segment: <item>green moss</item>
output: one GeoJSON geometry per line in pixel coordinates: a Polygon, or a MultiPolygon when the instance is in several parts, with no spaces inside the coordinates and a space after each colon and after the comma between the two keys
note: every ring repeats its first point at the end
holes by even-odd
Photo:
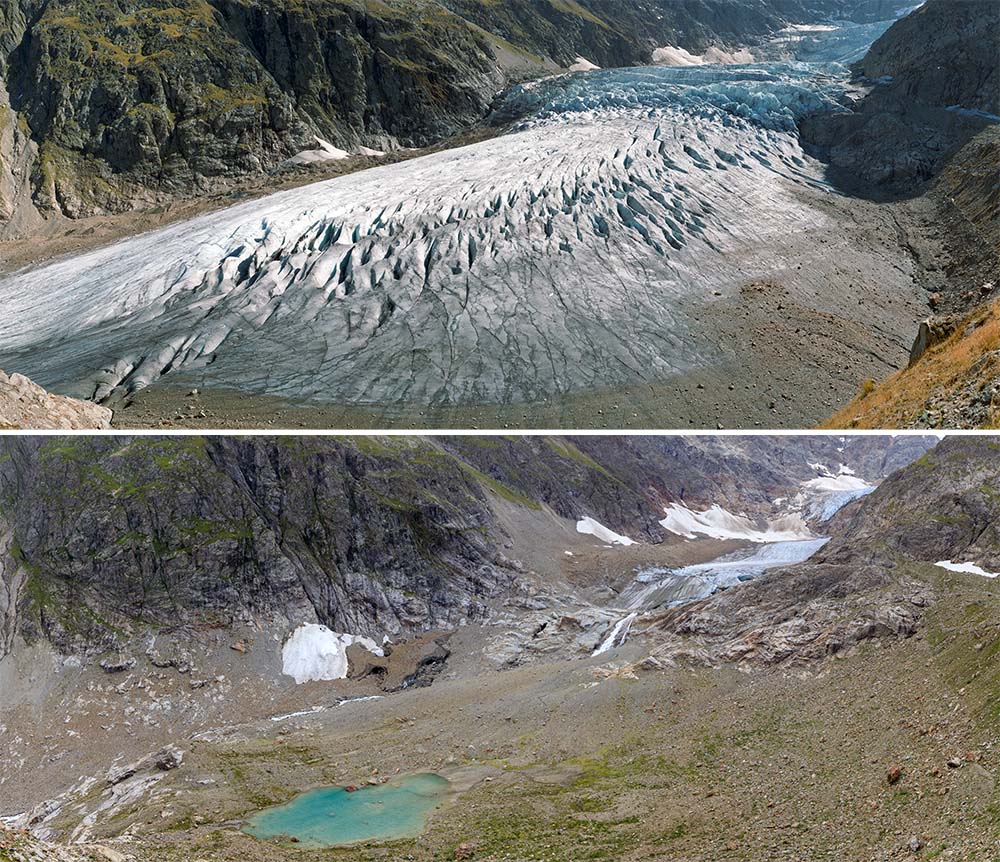
{"type": "Polygon", "coordinates": [[[546,438],[545,443],[558,454],[562,457],[572,460],[600,473],[610,479],[616,479],[607,470],[592,458],[579,450],[577,447],[568,441],[551,438],[546,438]]]}
{"type": "Polygon", "coordinates": [[[516,504],[522,505],[535,510],[541,510],[541,504],[518,491],[496,480],[468,464],[462,463],[462,468],[471,475],[475,477],[477,481],[487,489],[503,499],[516,504]]]}

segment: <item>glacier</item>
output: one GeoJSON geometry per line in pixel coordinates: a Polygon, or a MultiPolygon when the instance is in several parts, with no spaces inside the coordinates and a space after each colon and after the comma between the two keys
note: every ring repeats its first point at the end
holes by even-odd
{"type": "MultiPolygon", "coordinates": [[[[509,131],[482,142],[270,195],[47,265],[0,277],[0,367],[20,371],[55,392],[112,403],[165,378],[174,383],[326,403],[436,405],[539,402],[555,396],[668,378],[724,360],[702,312],[770,271],[821,267],[793,245],[806,232],[834,235],[838,225],[822,201],[833,196],[823,181],[823,168],[800,148],[794,121],[809,112],[835,110],[847,76],[843,68],[790,62],[761,65],[622,69],[559,76],[512,89],[496,111],[512,123],[509,131]]],[[[788,287],[792,299],[827,317],[856,312],[856,303],[811,275],[788,287]]],[[[909,284],[908,263],[880,247],[871,254],[877,282],[901,295],[909,284]]],[[[873,327],[888,332],[899,328],[887,301],[868,310],[873,327]]]]}
{"type": "Polygon", "coordinates": [[[808,539],[783,541],[763,545],[751,551],[743,550],[724,555],[710,562],[673,569],[653,568],[639,572],[634,582],[622,593],[620,600],[626,607],[647,612],[663,606],[670,607],[705,598],[718,591],[760,576],[769,569],[790,566],[808,559],[830,540],[827,536],[808,539]]]}

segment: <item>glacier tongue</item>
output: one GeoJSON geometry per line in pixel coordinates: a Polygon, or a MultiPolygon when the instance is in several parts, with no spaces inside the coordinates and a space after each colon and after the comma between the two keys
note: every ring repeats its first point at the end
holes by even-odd
{"type": "Polygon", "coordinates": [[[757,67],[623,70],[566,76],[517,89],[507,108],[529,114],[513,132],[484,142],[303,187],[206,215],[67,260],[0,279],[0,367],[17,369],[59,392],[97,399],[143,387],[171,372],[189,372],[204,385],[330,402],[432,404],[536,401],[558,394],[671,375],[713,360],[715,342],[692,329],[700,307],[746,283],[745,261],[792,235],[830,220],[801,191],[819,187],[820,167],[802,153],[792,127],[801,112],[830,108],[841,79],[793,63],[766,69],[757,67]]]}

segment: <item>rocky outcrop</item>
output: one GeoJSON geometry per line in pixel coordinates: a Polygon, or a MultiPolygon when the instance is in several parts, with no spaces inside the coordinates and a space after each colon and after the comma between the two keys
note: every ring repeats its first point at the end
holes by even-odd
{"type": "Polygon", "coordinates": [[[34,196],[39,207],[74,217],[121,210],[156,197],[211,187],[215,182],[270,170],[320,135],[346,147],[392,141],[407,145],[422,144],[452,132],[480,116],[503,79],[482,36],[456,16],[446,14],[435,4],[422,4],[416,13],[390,4],[373,10],[340,0],[298,5],[279,2],[260,4],[190,0],[106,4],[84,0],[61,0],[39,7],[9,59],[8,77],[18,116],[39,148],[33,175],[34,196]]]}
{"type": "Polygon", "coordinates": [[[336,631],[381,635],[444,626],[483,616],[489,597],[507,589],[515,573],[500,561],[484,491],[463,468],[430,444],[415,442],[395,450],[310,439],[81,438],[44,443],[32,451],[14,450],[2,484],[18,502],[7,511],[18,543],[13,555],[30,574],[20,604],[19,631],[28,638],[45,637],[64,650],[115,651],[145,626],[167,622],[177,626],[214,620],[225,625],[257,618],[324,622],[336,631]]]}
{"type": "Polygon", "coordinates": [[[870,566],[814,564],[810,562],[794,569],[778,572],[696,603],[686,605],[643,619],[641,628],[658,644],[652,654],[662,661],[693,660],[697,662],[746,662],[761,665],[791,665],[808,663],[839,653],[867,639],[909,637],[916,632],[923,610],[936,598],[926,583],[908,578],[899,578],[882,568],[870,566]]]}
{"type": "Polygon", "coordinates": [[[27,575],[16,556],[13,533],[8,524],[0,519],[0,658],[11,652],[18,627],[18,606],[21,600],[21,592],[25,584],[27,575]]]}
{"type": "Polygon", "coordinates": [[[110,427],[113,411],[97,404],[50,393],[22,375],[14,373],[9,376],[0,371],[0,429],[12,429],[31,430],[36,429],[81,430],[104,429],[110,427]]]}

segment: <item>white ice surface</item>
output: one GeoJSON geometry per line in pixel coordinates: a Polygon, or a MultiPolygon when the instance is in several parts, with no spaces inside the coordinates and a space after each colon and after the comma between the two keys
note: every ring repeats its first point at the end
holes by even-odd
{"type": "Polygon", "coordinates": [[[802,489],[791,503],[809,519],[824,522],[828,520],[849,502],[871,493],[875,490],[875,486],[857,477],[849,466],[841,464],[836,474],[824,465],[809,464],[822,475],[802,483],[802,489]]]}
{"type": "Polygon", "coordinates": [[[990,578],[995,578],[1000,577],[1000,573],[986,571],[976,564],[966,562],[959,563],[947,560],[935,562],[935,565],[950,571],[974,574],[990,578]]]}
{"type": "Polygon", "coordinates": [[[676,569],[654,568],[639,572],[635,581],[621,596],[624,606],[641,611],[649,611],[662,606],[672,606],[708,597],[721,588],[726,588],[759,576],[769,569],[796,564],[809,558],[829,540],[825,538],[811,538],[799,541],[786,541],[763,545],[750,551],[744,550],[725,555],[708,563],[692,565],[676,569]]]}
{"type": "Polygon", "coordinates": [[[576,527],[578,533],[593,535],[600,540],[612,544],[618,544],[626,546],[636,544],[633,540],[626,536],[616,533],[589,516],[578,521],[576,527]]]}
{"type": "Polygon", "coordinates": [[[346,678],[348,669],[347,648],[357,642],[376,655],[383,655],[382,649],[370,638],[334,632],[324,625],[311,623],[298,626],[282,647],[283,674],[291,676],[298,685],[310,681],[326,681],[346,678]]]}
{"type": "Polygon", "coordinates": [[[804,230],[834,229],[830,216],[804,199],[803,187],[821,188],[821,167],[802,152],[795,131],[795,117],[834,106],[845,76],[790,65],[627,69],[559,76],[511,91],[503,109],[523,118],[511,133],[487,141],[301,187],[176,224],[39,268],[0,278],[0,367],[17,370],[57,392],[91,398],[142,388],[168,374],[193,374],[202,386],[345,403],[528,401],[598,385],[608,387],[681,372],[715,358],[715,347],[691,331],[692,310],[715,300],[715,290],[737,291],[747,278],[740,262],[804,230]]]}
{"type": "Polygon", "coordinates": [[[601,68],[589,60],[581,56],[577,56],[574,63],[568,67],[570,72],[596,71],[601,68]]]}

